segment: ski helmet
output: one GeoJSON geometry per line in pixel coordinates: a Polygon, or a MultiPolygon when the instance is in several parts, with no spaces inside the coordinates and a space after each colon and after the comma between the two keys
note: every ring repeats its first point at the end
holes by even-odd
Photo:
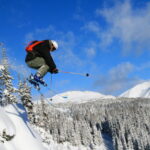
{"type": "Polygon", "coordinates": [[[51,40],[51,42],[55,48],[56,49],[58,49],[58,44],[55,40],[51,40]]]}

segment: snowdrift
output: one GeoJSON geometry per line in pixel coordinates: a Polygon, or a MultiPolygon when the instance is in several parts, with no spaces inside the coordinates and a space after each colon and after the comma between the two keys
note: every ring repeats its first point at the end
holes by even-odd
{"type": "Polygon", "coordinates": [[[17,107],[20,105],[10,105],[4,108],[0,107],[0,138],[1,136],[0,143],[0,150],[46,150],[43,146],[39,135],[33,130],[29,123],[27,119],[26,113],[24,109],[20,107],[17,107]],[[5,130],[6,134],[6,135],[11,137],[13,137],[8,140],[7,140],[4,138],[2,138],[2,135],[5,130]]]}

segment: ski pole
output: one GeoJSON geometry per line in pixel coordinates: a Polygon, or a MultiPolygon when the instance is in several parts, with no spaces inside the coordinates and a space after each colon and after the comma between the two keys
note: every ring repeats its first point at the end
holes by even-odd
{"type": "Polygon", "coordinates": [[[85,73],[79,73],[71,72],[67,72],[59,70],[59,72],[64,73],[75,74],[76,75],[87,76],[88,78],[89,74],[88,73],[84,74],[85,73]]]}

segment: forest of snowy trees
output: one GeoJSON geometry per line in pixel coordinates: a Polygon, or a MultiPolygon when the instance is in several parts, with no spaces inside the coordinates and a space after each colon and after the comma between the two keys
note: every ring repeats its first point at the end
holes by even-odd
{"type": "Polygon", "coordinates": [[[2,54],[2,56],[0,67],[0,103],[1,107],[5,107],[7,105],[21,102],[25,108],[28,115],[28,119],[35,129],[39,131],[42,135],[44,133],[43,140],[45,142],[51,144],[49,138],[52,135],[53,140],[60,143],[68,142],[75,146],[79,145],[83,145],[91,149],[104,143],[105,143],[105,136],[109,137],[111,142],[113,143],[113,150],[150,150],[150,99],[145,99],[141,98],[135,99],[124,98],[108,99],[95,99],[95,101],[77,104],[72,103],[60,104],[54,104],[47,100],[41,94],[41,100],[37,103],[33,103],[31,95],[31,89],[28,85],[25,79],[18,78],[18,86],[15,88],[12,83],[13,78],[10,74],[9,69],[9,64],[8,59],[6,55],[6,50],[1,42],[0,46],[2,54]],[[46,132],[40,132],[39,128],[43,129],[46,132]]]}
{"type": "Polygon", "coordinates": [[[150,99],[141,99],[143,98],[135,99],[120,98],[116,99],[98,99],[93,102],[89,102],[80,104],[55,104],[55,107],[51,105],[47,105],[42,102],[36,106],[36,111],[39,119],[36,125],[46,130],[46,134],[44,141],[48,142],[47,135],[48,134],[52,135],[53,139],[59,143],[68,142],[72,143],[72,145],[83,145],[94,149],[95,146],[100,145],[105,142],[103,137],[106,135],[111,139],[113,144],[114,150],[150,150],[150,116],[149,117],[150,111],[150,99]]]}

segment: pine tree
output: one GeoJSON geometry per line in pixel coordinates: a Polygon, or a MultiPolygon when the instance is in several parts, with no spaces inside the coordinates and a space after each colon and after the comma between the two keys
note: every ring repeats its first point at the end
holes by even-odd
{"type": "MultiPolygon", "coordinates": [[[[2,65],[0,65],[0,106],[2,106],[4,102],[3,101],[3,96],[4,86],[4,82],[2,76],[2,71],[4,68],[4,66],[2,65]]],[[[2,49],[3,42],[2,44],[0,41],[0,48],[2,49]]],[[[1,60],[2,60],[2,59],[1,58],[1,60]]],[[[1,63],[2,63],[2,62],[1,61],[1,63]]]]}
{"type": "Polygon", "coordinates": [[[3,97],[2,97],[4,101],[4,102],[6,105],[12,103],[16,103],[17,101],[17,97],[13,94],[17,92],[17,89],[13,87],[12,80],[13,80],[12,76],[10,76],[9,70],[9,66],[8,59],[6,55],[6,48],[2,47],[4,45],[0,44],[1,45],[2,57],[1,64],[2,62],[3,69],[1,69],[1,79],[3,83],[2,85],[3,87],[3,97]]]}
{"type": "Polygon", "coordinates": [[[41,127],[42,127],[46,130],[48,130],[47,123],[48,118],[47,105],[44,100],[44,96],[42,94],[41,96],[41,108],[39,114],[39,123],[41,127]]]}
{"type": "Polygon", "coordinates": [[[3,100],[2,102],[3,98],[3,81],[0,76],[0,106],[4,105],[3,104],[3,100]]]}
{"type": "Polygon", "coordinates": [[[35,123],[35,119],[34,106],[31,100],[32,99],[31,94],[31,88],[30,88],[25,80],[22,82],[20,79],[18,87],[19,86],[18,90],[19,94],[19,95],[23,105],[25,108],[27,112],[29,121],[32,123],[35,123]]]}

